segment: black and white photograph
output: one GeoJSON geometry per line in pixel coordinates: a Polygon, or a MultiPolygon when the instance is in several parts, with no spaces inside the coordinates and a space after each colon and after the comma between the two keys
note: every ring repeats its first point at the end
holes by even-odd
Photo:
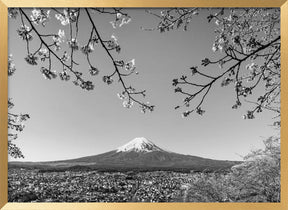
{"type": "Polygon", "coordinates": [[[280,175],[280,85],[281,72],[280,53],[280,8],[191,8],[8,8],[8,202],[98,202],[102,203],[145,202],[161,202],[214,203],[218,202],[261,203],[280,203],[280,175]]]}

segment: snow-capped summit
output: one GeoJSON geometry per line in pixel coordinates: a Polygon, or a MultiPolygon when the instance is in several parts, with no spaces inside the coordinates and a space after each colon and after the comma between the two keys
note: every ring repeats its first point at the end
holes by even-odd
{"type": "Polygon", "coordinates": [[[143,137],[137,137],[139,138],[135,138],[126,144],[118,148],[117,147],[117,152],[128,152],[132,151],[139,152],[145,152],[160,151],[164,151],[164,150],[157,146],[152,142],[143,137]]]}

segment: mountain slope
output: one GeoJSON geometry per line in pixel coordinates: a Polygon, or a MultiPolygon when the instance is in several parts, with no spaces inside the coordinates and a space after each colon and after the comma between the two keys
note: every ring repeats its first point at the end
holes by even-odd
{"type": "Polygon", "coordinates": [[[142,137],[139,138],[136,138],[124,145],[116,149],[102,154],[84,157],[75,159],[58,161],[27,163],[13,162],[9,163],[9,167],[13,167],[19,166],[23,167],[27,166],[31,167],[35,166],[43,168],[64,168],[78,166],[83,166],[95,169],[119,169],[123,170],[124,169],[131,170],[136,168],[162,170],[186,169],[193,170],[213,170],[229,168],[240,162],[208,159],[200,157],[188,155],[184,155],[167,151],[159,147],[152,142],[142,137]]]}

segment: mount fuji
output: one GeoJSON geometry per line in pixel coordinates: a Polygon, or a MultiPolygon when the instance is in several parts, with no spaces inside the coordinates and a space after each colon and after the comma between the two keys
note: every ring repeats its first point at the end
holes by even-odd
{"type": "Polygon", "coordinates": [[[158,146],[151,141],[143,137],[138,137],[121,146],[114,150],[101,154],[74,159],[57,161],[41,162],[9,162],[9,168],[16,167],[24,167],[44,169],[59,170],[76,169],[74,168],[110,171],[140,170],[142,171],[151,170],[160,170],[183,171],[192,170],[196,171],[211,170],[216,170],[227,169],[239,163],[239,161],[216,160],[171,152],[163,149],[158,146]]]}
{"type": "Polygon", "coordinates": [[[157,146],[152,142],[143,137],[139,137],[132,140],[126,144],[116,149],[118,150],[115,151],[120,152],[130,152],[132,151],[137,152],[141,152],[146,153],[144,152],[162,151],[166,151],[157,146]]]}

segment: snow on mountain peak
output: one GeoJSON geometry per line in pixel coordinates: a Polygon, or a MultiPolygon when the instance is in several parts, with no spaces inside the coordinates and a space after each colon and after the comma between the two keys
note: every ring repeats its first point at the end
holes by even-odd
{"type": "Polygon", "coordinates": [[[126,152],[130,151],[141,152],[145,152],[160,151],[164,151],[164,150],[157,146],[152,142],[143,137],[137,137],[139,138],[135,138],[126,144],[118,148],[117,147],[117,152],[126,152]]]}

